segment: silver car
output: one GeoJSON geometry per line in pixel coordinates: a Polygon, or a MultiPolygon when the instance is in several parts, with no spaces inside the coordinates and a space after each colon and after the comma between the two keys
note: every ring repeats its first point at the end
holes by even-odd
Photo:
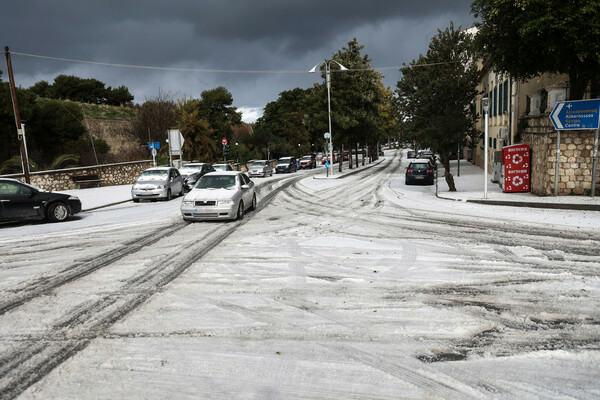
{"type": "Polygon", "coordinates": [[[254,210],[257,203],[254,184],[245,173],[238,171],[220,171],[206,174],[200,178],[195,187],[184,196],[180,207],[183,219],[187,221],[224,219],[229,220],[242,219],[246,210],[254,210]]]}
{"type": "Polygon", "coordinates": [[[265,160],[257,160],[251,165],[249,169],[249,173],[250,177],[260,176],[261,177],[266,177],[267,175],[272,176],[273,174],[273,170],[271,165],[269,161],[265,160]]]}
{"type": "Polygon", "coordinates": [[[234,170],[230,164],[226,163],[219,163],[217,164],[213,164],[212,167],[217,171],[232,171],[234,170]]]}
{"type": "Polygon", "coordinates": [[[171,199],[173,194],[183,195],[184,187],[183,178],[177,169],[172,167],[157,167],[144,170],[133,185],[131,191],[132,198],[134,202],[138,202],[142,199],[148,199],[154,201],[158,199],[162,199],[167,201],[171,199]]]}

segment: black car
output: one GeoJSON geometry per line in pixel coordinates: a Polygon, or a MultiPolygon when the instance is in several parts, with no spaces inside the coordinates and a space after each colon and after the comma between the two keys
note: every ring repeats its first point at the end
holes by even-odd
{"type": "Polygon", "coordinates": [[[216,172],[215,168],[211,164],[207,163],[188,163],[179,169],[179,173],[180,173],[184,181],[184,185],[185,191],[190,191],[195,185],[199,178],[209,172],[216,172]]]}
{"type": "Polygon", "coordinates": [[[417,158],[418,152],[414,150],[409,150],[407,153],[407,158],[417,158]]]}
{"type": "Polygon", "coordinates": [[[295,158],[293,157],[283,157],[278,160],[276,167],[276,173],[296,172],[297,168],[297,163],[295,158]]]}
{"type": "Polygon", "coordinates": [[[408,167],[406,171],[405,180],[405,184],[408,185],[416,183],[422,183],[432,185],[434,184],[434,168],[429,159],[417,159],[410,162],[408,167]]]}
{"type": "Polygon", "coordinates": [[[82,207],[81,202],[78,197],[62,193],[57,193],[43,190],[29,184],[23,183],[14,179],[4,178],[0,178],[0,222],[30,220],[41,220],[46,219],[52,222],[60,222],[65,220],[71,215],[81,212],[82,207]]]}

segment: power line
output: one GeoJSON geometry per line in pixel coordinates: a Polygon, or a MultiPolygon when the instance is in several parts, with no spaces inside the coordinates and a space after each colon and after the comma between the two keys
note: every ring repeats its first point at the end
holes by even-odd
{"type": "MultiPolygon", "coordinates": [[[[227,69],[208,69],[194,68],[172,67],[126,64],[83,60],[41,55],[10,51],[11,54],[19,56],[59,61],[75,63],[87,64],[121,68],[169,71],[188,72],[219,73],[244,74],[305,74],[309,72],[305,70],[247,70],[235,69],[231,70],[227,69]]],[[[461,61],[453,61],[449,62],[444,62],[424,64],[418,64],[398,66],[365,68],[361,69],[348,69],[348,71],[392,70],[393,69],[399,70],[408,67],[410,68],[459,63],[461,61]]],[[[336,72],[335,69],[330,72],[336,72]]]]}

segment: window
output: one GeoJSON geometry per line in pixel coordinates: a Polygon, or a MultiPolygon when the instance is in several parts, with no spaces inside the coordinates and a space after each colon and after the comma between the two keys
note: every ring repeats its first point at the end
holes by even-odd
{"type": "Polygon", "coordinates": [[[493,91],[493,115],[496,116],[497,116],[498,107],[497,106],[497,91],[498,87],[496,86],[493,91]]]}
{"type": "Polygon", "coordinates": [[[503,87],[501,83],[498,88],[498,112],[501,116],[503,112],[503,103],[501,99],[503,98],[503,87]]]}
{"type": "Polygon", "coordinates": [[[493,148],[496,149],[497,145],[497,139],[495,138],[493,138],[493,148]]]}
{"type": "Polygon", "coordinates": [[[503,100],[503,105],[504,103],[503,109],[506,113],[508,110],[509,90],[509,82],[510,81],[506,80],[504,82],[504,88],[503,95],[504,93],[503,100]]]}

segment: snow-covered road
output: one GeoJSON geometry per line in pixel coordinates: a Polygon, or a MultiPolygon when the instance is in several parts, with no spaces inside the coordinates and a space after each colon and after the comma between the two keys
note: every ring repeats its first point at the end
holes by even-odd
{"type": "Polygon", "coordinates": [[[521,209],[517,210],[436,199],[429,186],[407,187],[403,185],[403,166],[397,156],[342,179],[288,178],[263,189],[263,203],[241,223],[183,223],[175,207],[153,215],[152,223],[100,224],[95,228],[73,230],[57,236],[40,233],[0,240],[0,398],[66,398],[360,399],[435,398],[591,398],[600,397],[600,234],[595,213],[521,209]]]}

